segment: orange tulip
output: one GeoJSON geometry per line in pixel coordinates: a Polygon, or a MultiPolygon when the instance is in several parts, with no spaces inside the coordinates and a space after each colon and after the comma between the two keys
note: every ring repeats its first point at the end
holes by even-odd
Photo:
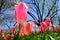
{"type": "Polygon", "coordinates": [[[8,34],[7,33],[6,38],[9,38],[10,36],[10,34],[8,34]]]}
{"type": "Polygon", "coordinates": [[[28,7],[27,6],[25,3],[20,2],[20,3],[17,4],[19,5],[15,5],[14,17],[17,22],[20,23],[24,22],[26,20],[27,16],[28,7]]]}
{"type": "Polygon", "coordinates": [[[19,33],[19,36],[24,36],[26,34],[22,33],[19,33]]]}
{"type": "Polygon", "coordinates": [[[47,25],[48,27],[50,23],[50,18],[47,17],[45,21],[45,22],[47,25]]]}
{"type": "Polygon", "coordinates": [[[32,26],[30,22],[25,22],[27,23],[24,23],[25,34],[28,34],[32,32],[32,26]]]}
{"type": "Polygon", "coordinates": [[[11,37],[14,38],[14,34],[11,34],[11,37]]]}
{"type": "Polygon", "coordinates": [[[23,26],[20,31],[21,32],[25,34],[26,35],[30,34],[32,31],[32,26],[30,22],[25,22],[23,25],[23,26]]]}
{"type": "Polygon", "coordinates": [[[57,25],[56,27],[59,31],[60,29],[60,25],[57,25]]]}

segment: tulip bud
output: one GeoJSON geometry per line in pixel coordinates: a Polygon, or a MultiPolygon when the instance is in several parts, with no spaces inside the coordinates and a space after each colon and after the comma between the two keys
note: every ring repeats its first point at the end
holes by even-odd
{"type": "Polygon", "coordinates": [[[48,27],[50,23],[50,18],[47,17],[45,21],[45,22],[47,25],[48,27]]]}
{"type": "Polygon", "coordinates": [[[15,27],[13,25],[11,28],[12,33],[16,32],[15,31],[15,27]]]}
{"type": "Polygon", "coordinates": [[[30,34],[32,31],[32,26],[30,22],[25,22],[22,27],[20,31],[20,32],[25,34],[26,35],[30,34]]]}
{"type": "Polygon", "coordinates": [[[7,33],[6,38],[9,38],[10,36],[10,34],[8,34],[7,33]]]}
{"type": "Polygon", "coordinates": [[[60,30],[60,25],[58,25],[56,26],[57,30],[60,30]]]}
{"type": "Polygon", "coordinates": [[[39,28],[40,26],[41,31],[44,32],[46,31],[47,26],[45,22],[41,22],[39,28]]]}
{"type": "Polygon", "coordinates": [[[14,38],[14,34],[11,34],[11,37],[14,38]]]}
{"type": "Polygon", "coordinates": [[[0,33],[4,32],[3,31],[3,29],[0,29],[0,33]]]}
{"type": "Polygon", "coordinates": [[[50,24],[49,29],[51,31],[53,31],[53,27],[52,24],[50,24]]]}
{"type": "Polygon", "coordinates": [[[34,20],[34,24],[37,24],[39,22],[36,20],[34,20]]]}
{"type": "Polygon", "coordinates": [[[28,7],[27,6],[25,3],[19,2],[21,3],[17,3],[19,4],[15,6],[14,16],[15,20],[19,23],[22,23],[26,20],[27,16],[28,7]]]}
{"type": "Polygon", "coordinates": [[[24,33],[19,33],[19,37],[20,35],[21,37],[25,35],[24,33]]]}
{"type": "Polygon", "coordinates": [[[6,37],[5,36],[3,32],[2,34],[2,38],[6,37]]]}

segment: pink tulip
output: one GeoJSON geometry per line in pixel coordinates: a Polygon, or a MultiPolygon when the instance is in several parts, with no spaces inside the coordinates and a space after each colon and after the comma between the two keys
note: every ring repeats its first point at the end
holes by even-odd
{"type": "Polygon", "coordinates": [[[15,31],[15,26],[12,26],[11,28],[11,32],[14,33],[15,31]]]}
{"type": "Polygon", "coordinates": [[[0,29],[0,33],[4,32],[3,31],[3,29],[0,29]]]}
{"type": "Polygon", "coordinates": [[[20,2],[20,3],[17,4],[19,5],[15,5],[14,17],[17,22],[20,23],[24,22],[26,20],[27,16],[28,7],[27,6],[25,3],[20,2]]]}
{"type": "Polygon", "coordinates": [[[41,22],[39,28],[43,33],[44,31],[45,33],[47,26],[45,22],[41,22]]]}
{"type": "Polygon", "coordinates": [[[34,24],[37,24],[39,22],[36,20],[34,20],[34,24]]]}
{"type": "Polygon", "coordinates": [[[50,23],[50,18],[47,17],[45,21],[45,22],[47,25],[48,27],[50,23]]]}
{"type": "Polygon", "coordinates": [[[2,34],[2,38],[6,37],[5,36],[3,32],[2,34]]]}

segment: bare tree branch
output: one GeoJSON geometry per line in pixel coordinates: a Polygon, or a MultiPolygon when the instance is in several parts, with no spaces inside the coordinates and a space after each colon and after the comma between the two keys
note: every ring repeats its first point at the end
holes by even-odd
{"type": "Polygon", "coordinates": [[[0,11],[4,3],[4,0],[1,0],[0,7],[0,11]]]}
{"type": "Polygon", "coordinates": [[[27,20],[27,22],[32,21],[30,22],[35,22],[32,20],[27,20]]]}
{"type": "Polygon", "coordinates": [[[37,19],[35,16],[32,16],[34,15],[29,12],[27,12],[34,20],[37,19]]]}
{"type": "Polygon", "coordinates": [[[43,17],[44,10],[45,0],[44,1],[42,5],[42,19],[43,17]]]}
{"type": "Polygon", "coordinates": [[[30,8],[35,12],[36,12],[32,7],[28,7],[30,8]]]}
{"type": "Polygon", "coordinates": [[[14,22],[16,23],[12,26],[15,26],[17,22],[14,22]]]}
{"type": "MultiPolygon", "coordinates": [[[[54,6],[52,4],[52,6],[48,12],[48,13],[45,18],[44,20],[45,22],[46,17],[47,17],[52,13],[50,13],[53,9],[54,6]]],[[[56,4],[54,1],[53,4],[56,4]]]]}
{"type": "Polygon", "coordinates": [[[60,9],[58,9],[51,14],[52,15],[51,20],[56,15],[56,12],[60,11],[60,9]],[[54,13],[55,13],[55,14],[54,13]],[[54,14],[54,15],[53,14],[54,14]]]}
{"type": "Polygon", "coordinates": [[[39,8],[39,4],[37,0],[34,0],[35,4],[33,5],[35,5],[35,9],[36,9],[39,21],[39,22],[43,21],[39,19],[43,19],[42,18],[41,12],[39,8]]]}

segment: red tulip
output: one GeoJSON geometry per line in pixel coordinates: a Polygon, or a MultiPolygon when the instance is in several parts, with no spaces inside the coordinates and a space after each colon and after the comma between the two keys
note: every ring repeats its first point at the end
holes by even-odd
{"type": "Polygon", "coordinates": [[[3,29],[0,29],[0,33],[4,32],[3,31],[3,29]]]}
{"type": "Polygon", "coordinates": [[[45,32],[47,27],[46,23],[45,22],[41,22],[39,27],[42,32],[45,32]]]}
{"type": "Polygon", "coordinates": [[[24,22],[26,20],[27,16],[28,7],[27,6],[25,3],[20,2],[20,3],[17,4],[19,5],[15,5],[14,17],[17,22],[20,23],[24,22]]]}
{"type": "Polygon", "coordinates": [[[26,35],[27,35],[32,32],[32,26],[30,22],[25,22],[23,25],[23,26],[20,31],[26,35]]]}
{"type": "Polygon", "coordinates": [[[15,31],[15,26],[12,26],[11,28],[11,32],[14,33],[15,31]]]}
{"type": "Polygon", "coordinates": [[[48,27],[50,23],[50,18],[47,17],[45,21],[45,22],[47,25],[48,27]]]}

